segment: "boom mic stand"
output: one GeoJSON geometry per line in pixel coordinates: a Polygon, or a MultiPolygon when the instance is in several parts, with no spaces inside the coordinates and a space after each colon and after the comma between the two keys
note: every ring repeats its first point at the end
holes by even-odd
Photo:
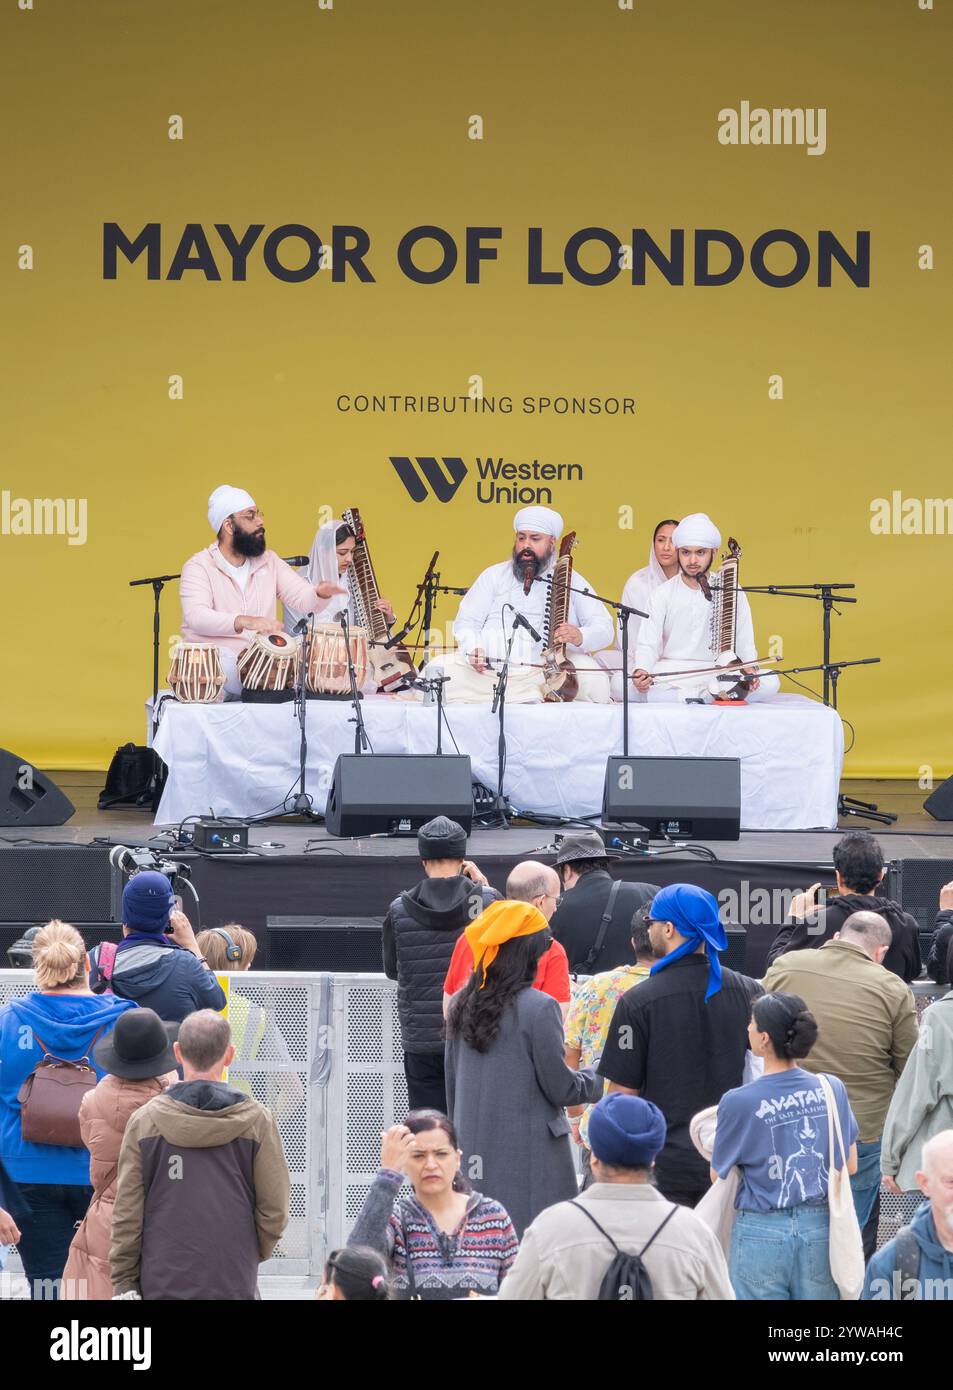
{"type": "Polygon", "coordinates": [[[347,662],[351,692],[351,699],[355,712],[354,720],[355,726],[355,740],[354,753],[359,755],[369,750],[373,751],[367,734],[361,707],[361,696],[357,686],[355,667],[351,655],[349,637],[349,623],[346,609],[339,614],[339,621],[343,631],[345,652],[347,662]]]}
{"type": "Polygon", "coordinates": [[[503,661],[498,669],[491,710],[491,714],[499,716],[498,759],[498,785],[495,808],[504,828],[511,828],[508,816],[512,812],[504,795],[503,787],[506,752],[505,729],[505,706],[510,657],[518,623],[514,617],[503,661]]]}
{"type": "Polygon", "coordinates": [[[307,714],[306,676],[309,665],[311,643],[313,639],[313,613],[302,618],[295,626],[295,632],[300,633],[302,640],[298,670],[295,686],[295,711],[299,724],[299,788],[291,812],[313,820],[319,819],[313,809],[313,801],[306,788],[307,734],[306,728],[307,714]]]}
{"type": "MultiPolygon", "coordinates": [[[[160,603],[162,591],[166,583],[179,579],[179,573],[142,578],[129,582],[129,587],[151,585],[154,597],[153,620],[153,673],[151,735],[154,738],[158,726],[157,711],[159,676],[160,629],[160,603]]],[[[153,768],[148,787],[139,799],[138,804],[146,805],[151,803],[153,811],[157,809],[162,780],[159,773],[160,760],[153,750],[152,755],[153,768]]]]}

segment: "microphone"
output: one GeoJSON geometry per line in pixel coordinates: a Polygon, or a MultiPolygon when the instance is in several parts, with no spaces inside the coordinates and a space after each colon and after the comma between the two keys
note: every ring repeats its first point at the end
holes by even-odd
{"type": "Polygon", "coordinates": [[[293,635],[303,635],[308,629],[310,619],[312,615],[307,615],[298,620],[298,621],[293,628],[293,635]]]}
{"type": "Polygon", "coordinates": [[[524,595],[528,595],[535,575],[535,557],[524,560],[522,566],[524,595]]]}
{"type": "Polygon", "coordinates": [[[283,562],[293,567],[307,567],[310,562],[309,556],[296,555],[298,556],[283,557],[283,562]]]}
{"type": "Polygon", "coordinates": [[[527,630],[534,640],[541,643],[544,639],[522,614],[514,610],[514,626],[521,626],[527,630]]]}

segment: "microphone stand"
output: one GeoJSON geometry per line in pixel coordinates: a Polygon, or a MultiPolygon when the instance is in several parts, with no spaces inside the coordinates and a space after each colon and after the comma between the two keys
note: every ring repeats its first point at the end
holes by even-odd
{"type": "MultiPolygon", "coordinates": [[[[159,675],[160,629],[160,603],[162,591],[166,583],[179,579],[179,574],[160,575],[129,581],[129,587],[151,585],[154,598],[153,621],[153,678],[151,734],[154,739],[158,725],[157,710],[159,675]]],[[[158,755],[152,751],[153,769],[147,790],[139,799],[139,804],[144,805],[151,802],[153,811],[157,808],[161,785],[158,755]]]]}
{"type": "Polygon", "coordinates": [[[365,727],[361,705],[361,697],[357,687],[356,674],[350,651],[348,614],[346,610],[342,610],[339,621],[343,631],[345,652],[348,668],[351,691],[351,699],[355,712],[355,740],[354,753],[360,755],[371,748],[365,727]]]}
{"type": "Polygon", "coordinates": [[[820,601],[822,605],[822,638],[823,642],[822,657],[824,667],[823,690],[823,703],[837,709],[836,675],[832,678],[830,657],[831,629],[830,616],[835,604],[856,604],[858,600],[840,593],[834,594],[835,590],[853,589],[856,585],[843,583],[816,583],[805,585],[787,585],[743,586],[741,591],[748,593],[761,593],[820,601]]]}
{"type": "Polygon", "coordinates": [[[306,789],[306,774],[307,740],[306,725],[307,711],[306,676],[309,665],[311,643],[313,639],[313,613],[300,620],[296,627],[301,628],[302,642],[297,676],[295,684],[295,713],[298,719],[300,736],[299,751],[299,790],[293,804],[292,812],[313,820],[317,818],[313,810],[313,801],[306,789]]]}
{"type": "Polygon", "coordinates": [[[490,714],[499,716],[498,760],[498,787],[495,809],[504,828],[510,828],[508,814],[509,808],[503,790],[506,751],[505,730],[505,702],[510,658],[518,624],[514,617],[504,659],[498,670],[490,714]]]}

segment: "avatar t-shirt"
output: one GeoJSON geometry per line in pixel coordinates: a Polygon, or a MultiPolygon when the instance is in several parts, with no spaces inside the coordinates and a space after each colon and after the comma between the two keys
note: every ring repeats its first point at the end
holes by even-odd
{"type": "MultiPolygon", "coordinates": [[[[789,1071],[768,1075],[725,1094],[718,1106],[712,1166],[723,1179],[736,1164],[740,1171],[736,1208],[767,1212],[811,1202],[826,1202],[829,1182],[829,1131],[827,1105],[817,1076],[797,1066],[789,1071]]],[[[846,1155],[841,1153],[835,1134],[835,1161],[842,1167],[859,1131],[842,1080],[828,1076],[837,1104],[846,1155]]]]}

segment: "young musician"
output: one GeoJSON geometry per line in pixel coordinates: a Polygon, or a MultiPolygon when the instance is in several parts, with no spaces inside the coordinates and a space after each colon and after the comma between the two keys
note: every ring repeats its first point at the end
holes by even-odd
{"type": "MultiPolygon", "coordinates": [[[[635,669],[632,680],[636,690],[652,700],[683,700],[703,693],[715,674],[701,676],[682,685],[662,681],[653,689],[653,676],[667,672],[714,666],[717,653],[712,646],[711,623],[712,601],[706,597],[700,582],[710,569],[721,542],[721,534],[706,514],[696,513],[683,518],[671,537],[677,552],[678,573],[656,589],[649,603],[649,617],[641,623],[635,654],[635,669]]],[[[737,592],[735,653],[749,671],[756,663],[758,655],[747,594],[737,592]]],[[[752,678],[748,700],[762,700],[778,692],[780,679],[774,674],[752,678]]]]}
{"type": "MultiPolygon", "coordinates": [[[[541,581],[552,575],[563,525],[562,516],[547,507],[531,506],[518,512],[514,522],[515,540],[510,558],[484,570],[461,601],[453,629],[458,651],[442,663],[450,680],[446,688],[446,699],[475,701],[492,698],[493,685],[513,629],[514,612],[522,615],[542,638],[546,637],[548,585],[541,581]]],[[[590,587],[584,577],[574,571],[567,618],[552,634],[555,644],[567,644],[566,654],[579,673],[579,699],[603,703],[609,699],[609,676],[583,655],[597,651],[612,641],[612,620],[600,601],[579,591],[590,587]]],[[[520,704],[540,701],[543,697],[542,642],[535,639],[524,627],[516,627],[506,699],[520,704]]]]}
{"type": "MultiPolygon", "coordinates": [[[[655,527],[647,565],[630,575],[623,589],[621,600],[623,604],[647,613],[652,596],[656,589],[678,573],[678,560],[671,536],[679,522],[671,518],[659,522],[655,527]]],[[[600,659],[612,673],[612,699],[622,700],[622,615],[616,612],[616,635],[614,647],[607,652],[600,653],[600,659]]],[[[634,657],[642,618],[633,613],[628,620],[628,667],[630,676],[635,668],[634,657]]]]}
{"type": "Polygon", "coordinates": [[[182,607],[182,635],[184,642],[207,642],[217,644],[226,678],[226,695],[239,695],[240,688],[235,661],[256,633],[279,633],[283,628],[276,616],[277,600],[294,604],[303,612],[316,611],[331,595],[332,585],[307,583],[274,552],[266,548],[264,517],[247,491],[224,484],[213,491],[208,501],[208,520],[217,540],[184,563],[179,587],[182,607]]]}
{"type": "MultiPolygon", "coordinates": [[[[316,533],[310,551],[307,575],[309,582],[318,587],[318,592],[328,594],[314,611],[319,622],[333,621],[341,610],[346,608],[350,625],[358,625],[349,571],[353,563],[356,541],[355,533],[340,520],[332,520],[322,524],[316,533]]],[[[284,607],[285,629],[290,632],[303,614],[285,603],[284,607]]],[[[394,610],[389,600],[381,599],[377,606],[391,623],[394,619],[394,610]]]]}

